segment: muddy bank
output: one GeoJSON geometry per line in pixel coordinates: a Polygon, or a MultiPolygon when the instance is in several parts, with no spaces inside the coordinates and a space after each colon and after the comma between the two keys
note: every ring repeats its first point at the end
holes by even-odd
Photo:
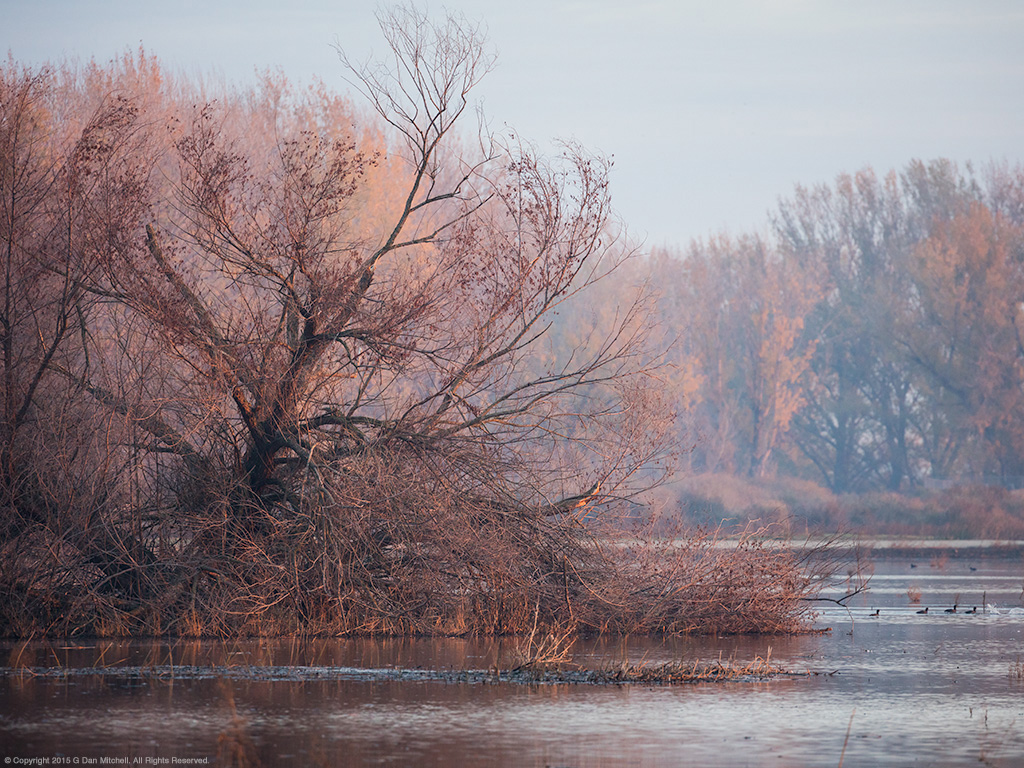
{"type": "Polygon", "coordinates": [[[453,684],[503,684],[524,685],[557,684],[598,685],[646,684],[690,684],[703,682],[756,681],[780,677],[806,676],[810,672],[792,672],[770,664],[764,659],[758,658],[743,667],[729,662],[645,664],[628,664],[598,669],[573,668],[547,669],[472,670],[298,666],[209,666],[183,665],[88,667],[0,667],[0,676],[8,678],[33,678],[54,679],[70,682],[77,679],[101,679],[107,683],[129,687],[160,682],[195,680],[215,680],[261,682],[357,681],[366,682],[435,682],[453,684]]]}

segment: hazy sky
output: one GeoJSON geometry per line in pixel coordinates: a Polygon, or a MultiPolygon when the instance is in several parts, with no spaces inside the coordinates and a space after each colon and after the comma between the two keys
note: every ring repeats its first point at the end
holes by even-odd
{"type": "MultiPolygon", "coordinates": [[[[615,158],[612,199],[633,233],[651,244],[678,244],[725,228],[737,233],[761,228],[780,195],[789,196],[795,183],[812,184],[870,165],[881,173],[915,158],[1021,162],[1024,157],[1024,4],[1018,0],[707,0],[454,0],[426,5],[439,14],[444,7],[485,23],[500,59],[477,93],[493,128],[509,125],[544,147],[551,138],[571,138],[615,158]]],[[[352,0],[183,0],[0,0],[0,43],[18,62],[36,64],[68,56],[104,60],[141,43],[168,67],[246,81],[268,66],[280,66],[294,81],[307,82],[316,75],[344,90],[334,41],[359,57],[383,47],[374,16],[375,3],[352,0]]]]}

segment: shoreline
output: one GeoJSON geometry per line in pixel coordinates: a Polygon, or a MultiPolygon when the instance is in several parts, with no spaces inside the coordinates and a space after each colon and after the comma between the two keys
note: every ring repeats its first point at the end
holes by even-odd
{"type": "MultiPolygon", "coordinates": [[[[859,552],[875,557],[886,557],[890,558],[946,556],[953,558],[972,556],[1005,559],[1024,559],[1024,540],[976,539],[932,539],[921,537],[877,536],[844,534],[833,537],[819,536],[803,538],[767,538],[762,540],[764,545],[769,548],[804,550],[822,549],[826,552],[843,554],[859,552]]],[[[739,540],[721,539],[715,545],[724,548],[732,548],[739,545],[739,540]]]]}

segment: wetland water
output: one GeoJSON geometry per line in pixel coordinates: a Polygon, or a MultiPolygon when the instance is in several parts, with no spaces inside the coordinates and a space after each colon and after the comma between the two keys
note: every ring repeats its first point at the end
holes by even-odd
{"type": "Polygon", "coordinates": [[[591,666],[623,660],[672,661],[734,657],[739,664],[771,652],[771,662],[812,675],[760,681],[668,686],[523,685],[432,680],[424,670],[486,670],[510,653],[511,641],[423,640],[366,641],[138,642],[86,640],[0,644],[0,757],[21,764],[140,765],[228,764],[227,754],[245,752],[253,764],[369,766],[837,766],[846,741],[843,765],[1024,766],[1024,562],[1019,558],[995,558],[978,551],[935,561],[900,558],[875,559],[869,591],[850,600],[848,609],[822,603],[816,626],[833,628],[829,633],[795,637],[643,639],[578,645],[575,660],[591,666]],[[920,589],[920,604],[910,604],[907,588],[920,589]],[[944,613],[960,596],[957,614],[944,613]]]}

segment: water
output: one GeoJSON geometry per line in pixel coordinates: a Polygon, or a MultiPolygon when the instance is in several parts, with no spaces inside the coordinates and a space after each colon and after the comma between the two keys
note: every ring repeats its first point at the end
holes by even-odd
{"type": "Polygon", "coordinates": [[[994,560],[971,554],[932,564],[898,559],[876,561],[868,590],[842,606],[822,602],[816,625],[832,627],[829,633],[795,637],[643,639],[583,644],[577,648],[576,660],[595,665],[623,659],[658,661],[729,658],[742,662],[771,653],[772,662],[808,674],[762,681],[672,686],[527,685],[447,682],[430,678],[427,670],[486,669],[508,658],[514,641],[423,640],[357,641],[135,642],[85,641],[0,644],[0,753],[14,764],[36,757],[58,764],[155,764],[191,759],[213,766],[239,759],[262,765],[768,766],[837,766],[908,765],[1024,765],[1024,621],[1024,567],[1020,560],[994,560]],[[911,604],[906,591],[920,589],[921,603],[911,604]],[[944,613],[960,597],[957,614],[944,613]]]}

